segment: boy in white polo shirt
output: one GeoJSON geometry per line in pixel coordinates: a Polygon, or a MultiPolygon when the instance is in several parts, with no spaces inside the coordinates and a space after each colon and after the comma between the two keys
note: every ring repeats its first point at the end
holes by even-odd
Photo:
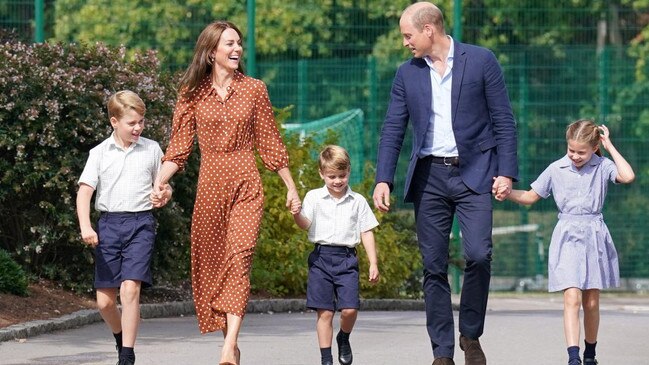
{"type": "Polygon", "coordinates": [[[348,185],[351,165],[349,155],[344,148],[333,145],[325,146],[319,157],[319,173],[325,183],[324,187],[312,190],[307,193],[302,204],[301,212],[294,214],[295,223],[302,229],[308,229],[308,239],[315,244],[314,251],[309,255],[308,262],[309,268],[307,288],[307,307],[317,311],[317,332],[322,365],[334,365],[331,349],[333,333],[333,317],[336,310],[341,311],[340,330],[336,337],[338,348],[338,358],[341,365],[352,365],[353,358],[349,337],[355,323],[360,305],[359,294],[359,269],[355,246],[362,242],[369,259],[369,282],[376,283],[379,279],[376,249],[372,229],[379,225],[365,197],[352,191],[348,185]]]}
{"type": "Polygon", "coordinates": [[[140,290],[142,285],[150,286],[152,281],[150,266],[155,238],[155,220],[150,210],[166,205],[171,196],[171,189],[167,185],[163,196],[153,196],[152,191],[153,183],[161,165],[162,151],[157,142],[141,137],[144,125],[145,104],[137,94],[125,89],[112,95],[107,104],[110,121],[114,131],[111,136],[92,149],[80,178],[77,199],[77,211],[83,242],[95,248],[95,283],[98,309],[102,317],[112,331],[116,340],[119,357],[118,365],[133,365],[135,361],[134,346],[140,319],[140,290]],[[95,208],[102,212],[95,232],[90,221],[90,201],[96,189],[95,208]],[[117,294],[119,288],[122,312],[117,308],[117,294]]]}

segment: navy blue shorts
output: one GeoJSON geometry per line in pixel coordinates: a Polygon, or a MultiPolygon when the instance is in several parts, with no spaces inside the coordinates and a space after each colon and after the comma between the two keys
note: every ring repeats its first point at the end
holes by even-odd
{"type": "Polygon", "coordinates": [[[356,309],[360,308],[359,291],[359,267],[355,249],[339,246],[316,245],[315,249],[311,252],[308,258],[309,269],[307,287],[307,307],[314,310],[321,309],[334,311],[344,309],[356,309]]]}
{"type": "Polygon", "coordinates": [[[99,243],[95,248],[95,288],[119,288],[123,280],[133,280],[142,282],[143,287],[151,286],[152,276],[150,267],[155,239],[155,219],[151,211],[144,212],[102,213],[98,222],[98,231],[99,243]]]}

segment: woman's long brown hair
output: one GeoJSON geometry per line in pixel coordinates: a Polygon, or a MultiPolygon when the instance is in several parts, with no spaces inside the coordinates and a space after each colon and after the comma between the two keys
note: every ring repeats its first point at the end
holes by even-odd
{"type": "MultiPolygon", "coordinates": [[[[209,57],[211,52],[216,48],[224,30],[230,28],[236,31],[241,39],[242,37],[241,31],[233,23],[226,21],[215,21],[205,27],[199,36],[196,43],[192,62],[182,76],[178,88],[180,94],[184,97],[191,97],[205,77],[211,74],[213,67],[212,62],[209,57]]],[[[243,74],[243,68],[240,61],[238,69],[243,74]]]]}

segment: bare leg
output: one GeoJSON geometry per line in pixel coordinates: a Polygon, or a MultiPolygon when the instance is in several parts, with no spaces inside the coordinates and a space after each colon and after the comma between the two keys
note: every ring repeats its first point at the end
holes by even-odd
{"type": "Polygon", "coordinates": [[[580,328],[580,318],[579,314],[582,298],[582,291],[577,288],[569,288],[564,291],[564,331],[567,347],[575,346],[579,346],[580,328]]]}
{"type": "Polygon", "coordinates": [[[316,329],[318,338],[319,348],[327,348],[332,346],[333,330],[333,321],[334,311],[319,309],[317,312],[317,318],[316,329]]]}
{"type": "Polygon", "coordinates": [[[341,314],[340,323],[340,327],[343,332],[347,333],[351,333],[357,318],[358,310],[356,309],[342,309],[341,314]]]}
{"type": "Polygon", "coordinates": [[[597,342],[598,333],[600,318],[599,304],[600,290],[596,289],[583,291],[584,324],[585,341],[591,344],[593,344],[597,342]]]}
{"type": "Polygon", "coordinates": [[[242,323],[242,318],[232,314],[227,314],[227,327],[223,330],[224,338],[224,343],[222,349],[220,363],[227,362],[239,365],[239,359],[238,338],[242,323]]]}
{"type": "Polygon", "coordinates": [[[122,331],[121,318],[121,314],[117,306],[117,288],[99,288],[96,292],[98,310],[101,316],[112,332],[116,334],[122,331]]]}
{"type": "Polygon", "coordinates": [[[134,347],[137,334],[139,328],[140,316],[140,295],[141,281],[126,280],[122,282],[120,290],[120,299],[122,306],[123,347],[134,347]]]}

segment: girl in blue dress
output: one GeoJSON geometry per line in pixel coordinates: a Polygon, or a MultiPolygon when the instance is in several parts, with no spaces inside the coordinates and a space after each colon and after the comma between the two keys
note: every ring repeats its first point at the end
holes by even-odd
{"type": "MultiPolygon", "coordinates": [[[[596,365],[595,353],[599,324],[599,290],[619,286],[619,270],[617,253],[608,229],[602,218],[602,209],[609,182],[628,184],[636,178],[633,169],[611,142],[608,129],[605,125],[597,126],[592,120],[579,120],[569,125],[566,132],[567,155],[549,165],[531,186],[531,190],[512,190],[507,199],[523,205],[530,205],[552,194],[559,210],[558,222],[553,232],[549,249],[548,284],[550,292],[564,291],[564,330],[569,358],[568,365],[582,365],[579,353],[580,321],[579,312],[582,305],[584,312],[585,349],[583,356],[583,365],[596,365]],[[610,155],[612,160],[601,155],[600,142],[610,155]]],[[[496,195],[506,194],[507,186],[498,188],[496,195]]]]}

